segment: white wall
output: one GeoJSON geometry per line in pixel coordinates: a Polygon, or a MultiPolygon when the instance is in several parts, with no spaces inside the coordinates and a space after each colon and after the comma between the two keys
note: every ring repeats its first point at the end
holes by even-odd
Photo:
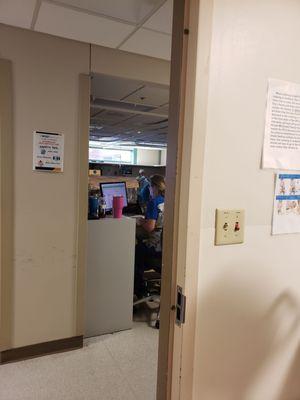
{"type": "Polygon", "coordinates": [[[167,151],[168,150],[164,149],[160,151],[160,164],[165,166],[167,162],[167,151]]]}
{"type": "Polygon", "coordinates": [[[300,332],[300,292],[299,235],[271,237],[272,202],[274,186],[274,173],[260,169],[261,152],[263,139],[267,86],[267,79],[271,77],[300,83],[300,54],[299,49],[300,21],[300,2],[292,0],[214,0],[211,54],[208,67],[209,87],[204,170],[203,175],[203,198],[200,252],[198,311],[194,376],[194,400],[291,400],[300,398],[299,368],[300,352],[299,346],[300,332]],[[246,212],[246,232],[244,245],[214,247],[214,217],[216,208],[244,208],[246,212]]]}
{"type": "Polygon", "coordinates": [[[155,149],[144,149],[138,148],[137,151],[137,165],[149,165],[151,166],[160,164],[160,151],[155,149]]]}

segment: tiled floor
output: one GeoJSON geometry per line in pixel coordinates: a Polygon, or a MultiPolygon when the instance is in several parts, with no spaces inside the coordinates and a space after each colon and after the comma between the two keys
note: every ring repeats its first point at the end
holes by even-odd
{"type": "Polygon", "coordinates": [[[84,349],[43,357],[22,362],[4,365],[0,367],[0,400],[155,400],[158,340],[158,331],[141,322],[135,322],[132,330],[117,333],[89,339],[86,339],[84,349]]]}

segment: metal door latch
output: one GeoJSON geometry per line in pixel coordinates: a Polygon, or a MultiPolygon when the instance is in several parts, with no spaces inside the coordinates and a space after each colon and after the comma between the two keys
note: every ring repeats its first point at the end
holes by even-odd
{"type": "Polygon", "coordinates": [[[186,297],[183,293],[183,291],[182,287],[178,286],[177,287],[177,294],[176,313],[176,324],[180,326],[181,325],[185,323],[186,303],[186,297]]]}

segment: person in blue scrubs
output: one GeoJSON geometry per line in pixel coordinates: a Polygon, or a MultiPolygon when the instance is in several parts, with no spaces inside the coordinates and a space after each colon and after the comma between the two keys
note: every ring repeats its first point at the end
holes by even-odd
{"type": "Polygon", "coordinates": [[[146,177],[143,169],[142,168],[139,172],[139,177],[138,175],[137,180],[139,185],[138,192],[138,203],[140,207],[143,215],[146,209],[146,206],[150,199],[150,182],[148,178],[146,177]]]}
{"type": "Polygon", "coordinates": [[[148,265],[147,261],[154,257],[161,257],[162,251],[162,239],[164,215],[165,183],[164,177],[159,175],[155,175],[150,178],[150,188],[151,198],[148,202],[147,206],[145,219],[141,219],[137,221],[138,226],[143,230],[145,234],[143,239],[139,240],[136,246],[135,255],[135,273],[134,292],[137,297],[142,297],[144,293],[143,280],[143,275],[148,265]]]}

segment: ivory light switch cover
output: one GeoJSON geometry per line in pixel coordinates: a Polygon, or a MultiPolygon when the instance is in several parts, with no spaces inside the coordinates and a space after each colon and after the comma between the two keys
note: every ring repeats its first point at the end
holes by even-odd
{"type": "Polygon", "coordinates": [[[216,209],[216,224],[215,241],[215,245],[219,245],[240,244],[244,242],[245,214],[245,210],[228,210],[216,209]]]}

